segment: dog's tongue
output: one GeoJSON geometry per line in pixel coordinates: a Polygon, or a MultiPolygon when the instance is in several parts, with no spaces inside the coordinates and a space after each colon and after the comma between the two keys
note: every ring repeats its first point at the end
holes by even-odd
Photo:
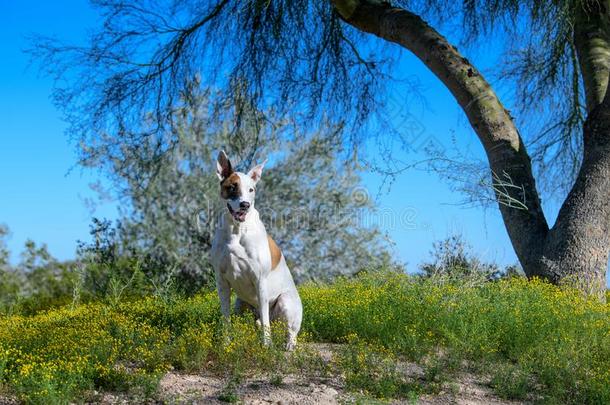
{"type": "Polygon", "coordinates": [[[245,221],[245,219],[247,212],[243,211],[239,211],[234,213],[233,212],[233,217],[237,220],[241,222],[245,221]]]}
{"type": "Polygon", "coordinates": [[[241,211],[243,210],[235,211],[233,210],[229,204],[227,204],[229,211],[234,219],[240,222],[244,222],[246,217],[247,211],[241,211]]]}

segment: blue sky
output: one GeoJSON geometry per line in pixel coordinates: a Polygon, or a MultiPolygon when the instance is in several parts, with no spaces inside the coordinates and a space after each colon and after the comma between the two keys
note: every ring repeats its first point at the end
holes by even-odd
{"type": "MultiPolygon", "coordinates": [[[[88,185],[99,178],[96,174],[75,168],[75,146],[68,141],[60,113],[50,101],[52,81],[39,75],[36,66],[28,67],[29,57],[21,51],[28,46],[25,36],[33,32],[78,42],[96,21],[96,15],[85,1],[63,0],[59,2],[25,1],[0,1],[0,51],[5,62],[0,67],[0,184],[2,192],[0,200],[0,222],[8,225],[13,233],[8,243],[14,254],[20,251],[27,238],[46,243],[51,253],[61,259],[73,258],[77,239],[87,239],[91,216],[115,218],[118,211],[114,203],[100,204],[93,214],[84,204],[84,200],[94,196],[88,185]]],[[[448,185],[435,174],[421,171],[411,171],[398,177],[389,191],[383,189],[376,200],[380,208],[401,215],[407,207],[411,220],[409,226],[387,224],[384,229],[395,242],[395,254],[413,270],[427,257],[433,241],[461,232],[483,259],[497,262],[503,265],[515,263],[516,259],[496,208],[485,210],[460,206],[463,197],[450,191],[448,185]]],[[[471,130],[465,125],[463,116],[450,94],[414,57],[405,54],[400,63],[398,71],[403,77],[418,76],[428,108],[414,110],[415,118],[421,123],[422,133],[449,147],[452,134],[458,139],[459,146],[478,156],[482,156],[482,150],[471,130]]],[[[364,174],[364,183],[372,196],[378,195],[381,179],[377,174],[364,174]]],[[[422,156],[401,152],[401,159],[416,159],[422,156]]],[[[368,153],[375,154],[374,144],[368,153]]]]}
{"type": "MultiPolygon", "coordinates": [[[[58,7],[56,2],[17,1],[0,1],[0,34],[3,39],[0,45],[4,63],[0,64],[0,183],[2,190],[0,200],[0,221],[10,227],[12,233],[9,243],[14,259],[27,238],[47,243],[52,254],[62,259],[73,257],[77,239],[87,239],[91,215],[84,203],[84,199],[94,197],[88,185],[96,179],[95,173],[87,173],[77,168],[73,170],[76,160],[74,148],[64,133],[65,125],[61,120],[61,113],[53,106],[50,97],[53,81],[39,76],[36,66],[29,66],[29,57],[22,52],[28,45],[25,36],[34,32],[76,39],[84,34],[86,25],[95,21],[95,16],[85,1],[62,1],[62,7],[58,7]]],[[[113,217],[117,212],[112,205],[100,206],[96,215],[113,217]]]]}

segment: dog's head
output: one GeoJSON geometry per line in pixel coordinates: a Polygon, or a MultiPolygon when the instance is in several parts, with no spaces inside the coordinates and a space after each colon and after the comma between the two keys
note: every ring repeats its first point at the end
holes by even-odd
{"type": "Polygon", "coordinates": [[[221,198],[225,200],[228,209],[234,220],[241,222],[245,221],[247,213],[254,205],[256,186],[261,177],[263,168],[266,161],[261,164],[257,165],[246,174],[234,171],[230,161],[224,151],[221,151],[218,156],[217,163],[217,175],[220,180],[220,192],[221,198]]]}

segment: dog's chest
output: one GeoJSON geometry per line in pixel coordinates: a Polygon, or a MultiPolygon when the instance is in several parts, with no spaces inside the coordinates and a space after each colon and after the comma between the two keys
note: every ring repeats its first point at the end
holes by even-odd
{"type": "Polygon", "coordinates": [[[239,297],[253,305],[256,305],[256,282],[260,276],[260,261],[258,256],[256,247],[248,243],[239,235],[231,235],[225,242],[221,255],[219,264],[220,276],[224,278],[239,297]]]}

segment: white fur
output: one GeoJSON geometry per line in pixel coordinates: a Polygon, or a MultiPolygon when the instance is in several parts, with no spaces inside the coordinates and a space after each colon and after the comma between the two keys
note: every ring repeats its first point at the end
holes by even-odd
{"type": "MultiPolygon", "coordinates": [[[[217,287],[223,316],[228,321],[230,314],[230,298],[232,289],[238,297],[235,307],[241,307],[244,302],[256,309],[258,317],[263,327],[265,345],[270,343],[270,321],[277,319],[283,320],[287,326],[288,340],[287,349],[292,350],[295,346],[302,319],[302,304],[290,272],[283,255],[275,269],[271,269],[271,254],[269,249],[266,230],[254,205],[255,187],[262,173],[264,163],[253,168],[248,174],[238,173],[241,185],[241,198],[226,201],[235,210],[239,209],[240,202],[250,202],[250,207],[243,222],[236,221],[226,208],[220,217],[212,245],[211,260],[215,270],[217,287]]],[[[219,167],[222,160],[219,155],[219,167]]]]}

